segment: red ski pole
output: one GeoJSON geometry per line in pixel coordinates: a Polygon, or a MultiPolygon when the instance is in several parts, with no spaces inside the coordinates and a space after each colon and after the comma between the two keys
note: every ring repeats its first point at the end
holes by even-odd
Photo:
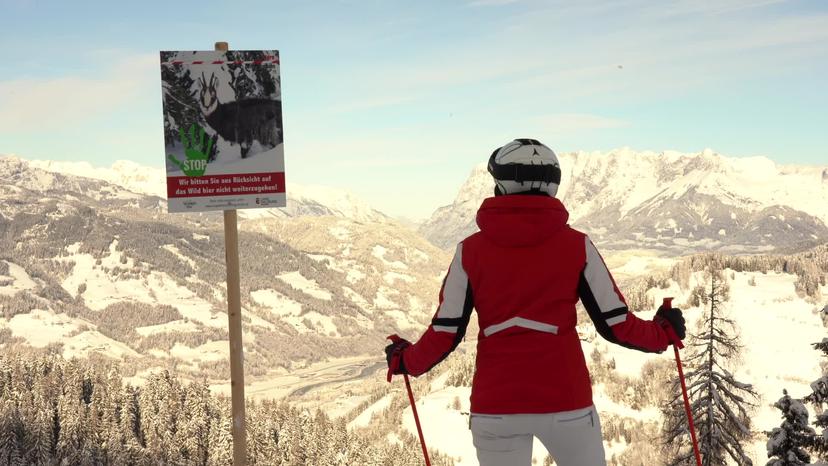
{"type": "MultiPolygon", "coordinates": [[[[671,325],[665,325],[664,327],[670,339],[673,344],[675,357],[683,396],[685,410],[688,421],[693,448],[697,466],[702,466],[702,465],[691,408],[679,352],[679,349],[685,347],[676,334],[675,331],[671,325]]],[[[672,297],[668,298],[663,298],[663,302],[662,306],[666,309],[672,308],[672,297]]]]}
{"type": "MultiPolygon", "coordinates": [[[[431,466],[431,465],[427,449],[417,411],[415,401],[408,374],[403,374],[410,403],[419,437],[425,461],[426,466],[431,466]]],[[[394,364],[390,364],[387,376],[387,381],[391,382],[393,374],[393,370],[394,364]]],[[[394,343],[400,341],[400,337],[395,334],[388,337],[386,337],[394,343]]],[[[397,358],[402,357],[398,352],[392,357],[397,358]]]]}

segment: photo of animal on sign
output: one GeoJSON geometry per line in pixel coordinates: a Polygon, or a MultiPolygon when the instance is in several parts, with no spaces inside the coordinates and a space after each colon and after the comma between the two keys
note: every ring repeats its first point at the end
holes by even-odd
{"type": "Polygon", "coordinates": [[[163,98],[164,152],[167,175],[168,207],[170,212],[190,212],[247,208],[280,207],[285,205],[284,161],[279,52],[275,50],[264,51],[162,51],[160,55],[163,98]]]}

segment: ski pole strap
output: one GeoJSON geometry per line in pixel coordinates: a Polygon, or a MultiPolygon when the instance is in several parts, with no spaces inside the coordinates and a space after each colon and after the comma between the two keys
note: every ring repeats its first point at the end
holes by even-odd
{"type": "MultiPolygon", "coordinates": [[[[397,348],[392,355],[389,365],[387,376],[387,382],[391,382],[394,373],[400,365],[401,352],[400,348],[397,348]]],[[[399,343],[402,339],[398,335],[394,334],[387,337],[392,343],[399,343]]]]}
{"type": "Polygon", "coordinates": [[[393,354],[387,373],[387,382],[391,382],[392,380],[393,374],[396,369],[399,365],[399,359],[400,355],[399,354],[395,354],[394,356],[393,354]]]}

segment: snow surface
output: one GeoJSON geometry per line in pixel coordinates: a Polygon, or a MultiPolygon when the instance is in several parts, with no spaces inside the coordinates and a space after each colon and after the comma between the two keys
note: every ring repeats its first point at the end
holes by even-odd
{"type": "Polygon", "coordinates": [[[323,289],[317,284],[315,280],[308,279],[302,275],[297,271],[292,272],[286,272],[279,275],[277,277],[294,288],[316,298],[324,300],[331,300],[332,296],[331,293],[323,289]]]}
{"type": "Polygon", "coordinates": [[[387,310],[383,312],[387,316],[393,319],[400,329],[411,329],[422,330],[423,324],[416,321],[410,318],[410,313],[399,310],[387,310]]]}
{"type": "Polygon", "coordinates": [[[163,333],[185,333],[198,331],[199,327],[193,322],[185,320],[177,320],[162,324],[140,327],[135,329],[138,334],[142,336],[148,336],[163,333]]]}
{"type": "Polygon", "coordinates": [[[130,191],[166,198],[166,172],[159,167],[143,166],[131,161],[117,160],[110,168],[94,167],[87,162],[73,162],[30,160],[29,165],[50,172],[96,179],[106,181],[121,186],[130,191]]]}
{"type": "Polygon", "coordinates": [[[33,289],[37,287],[37,283],[33,280],[23,268],[13,262],[1,261],[8,264],[8,275],[4,275],[0,274],[0,295],[12,296],[21,291],[33,289]]]}
{"type": "Polygon", "coordinates": [[[34,309],[30,313],[16,315],[6,324],[14,336],[23,338],[33,347],[43,348],[52,343],[61,343],[63,347],[63,357],[67,358],[87,356],[91,352],[100,352],[112,357],[139,356],[136,352],[124,344],[109,338],[92,329],[94,325],[82,320],[69,317],[64,314],[55,314],[47,310],[34,309]]]}
{"type": "Polygon", "coordinates": [[[391,393],[384,396],[376,402],[371,405],[364,411],[347,425],[350,430],[358,427],[366,427],[370,425],[370,421],[373,415],[381,412],[389,407],[394,395],[391,393]]]}
{"type": "Polygon", "coordinates": [[[383,277],[384,281],[393,287],[395,281],[399,280],[400,281],[411,283],[416,281],[416,279],[409,275],[391,271],[384,273],[383,277]]]}
{"type": "Polygon", "coordinates": [[[349,299],[361,309],[365,310],[367,312],[371,312],[370,303],[362,296],[347,286],[342,287],[345,296],[349,299]]]}
{"type": "Polygon", "coordinates": [[[372,249],[372,255],[383,262],[384,264],[393,268],[405,270],[408,269],[408,265],[400,261],[390,261],[385,258],[385,256],[389,251],[389,249],[383,246],[379,245],[375,245],[372,249]]]}
{"type": "Polygon", "coordinates": [[[331,317],[312,311],[303,313],[301,303],[297,302],[273,289],[263,289],[254,291],[250,293],[251,297],[255,302],[264,307],[301,333],[307,333],[313,331],[330,336],[340,336],[339,332],[331,317]]]}
{"type": "Polygon", "coordinates": [[[175,245],[171,244],[167,244],[162,246],[162,248],[174,254],[180,261],[189,265],[195,270],[197,270],[196,263],[190,258],[182,254],[179,249],[175,245]]]}
{"type": "Polygon", "coordinates": [[[217,341],[211,341],[194,348],[189,347],[177,342],[169,352],[170,356],[174,357],[186,362],[204,362],[226,360],[229,358],[229,340],[219,340],[217,341]]]}
{"type": "Polygon", "coordinates": [[[376,295],[373,301],[374,306],[379,309],[399,309],[400,306],[394,301],[393,302],[392,296],[400,294],[396,290],[389,288],[385,286],[380,286],[377,291],[376,295]]]}
{"type": "Polygon", "coordinates": [[[117,239],[110,244],[109,255],[101,258],[101,264],[97,265],[92,255],[76,253],[58,258],[65,262],[74,262],[74,267],[61,285],[71,296],[77,296],[80,285],[85,284],[86,288],[81,295],[86,305],[93,310],[102,310],[111,304],[126,301],[131,301],[149,304],[163,304],[175,307],[184,318],[201,323],[209,327],[224,328],[227,320],[218,318],[223,311],[213,309],[213,305],[199,297],[187,288],[179,285],[165,273],[154,271],[149,272],[145,278],[122,278],[109,272],[116,268],[130,269],[136,266],[133,259],[124,256],[122,252],[116,250],[117,239]],[[121,262],[124,257],[126,264],[121,262]]]}

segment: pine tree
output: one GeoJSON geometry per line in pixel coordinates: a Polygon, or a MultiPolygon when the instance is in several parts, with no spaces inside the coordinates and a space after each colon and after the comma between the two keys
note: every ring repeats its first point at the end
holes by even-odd
{"type": "MultiPolygon", "coordinates": [[[[828,410],[823,410],[823,405],[828,404],[828,374],[824,374],[810,384],[812,392],[803,399],[813,405],[817,413],[814,425],[821,429],[820,435],[816,437],[811,450],[823,460],[828,460],[828,410]]],[[[824,338],[821,342],[812,344],[815,349],[821,351],[823,357],[828,356],[828,338],[824,338]]]]}
{"type": "Polygon", "coordinates": [[[814,443],[815,431],[808,424],[808,411],[804,404],[799,400],[792,399],[784,389],[783,396],[773,405],[782,412],[783,421],[781,426],[767,433],[768,437],[767,448],[769,460],[766,466],[802,466],[810,464],[810,456],[804,447],[814,443]]]}
{"type": "Polygon", "coordinates": [[[179,129],[186,130],[191,124],[196,123],[203,126],[204,124],[202,112],[195,98],[195,92],[191,90],[195,81],[190,74],[190,70],[180,65],[162,66],[162,82],[163,92],[165,97],[163,101],[165,118],[164,129],[165,145],[174,146],[179,144],[179,129]]]}
{"type": "MultiPolygon", "coordinates": [[[[217,416],[213,421],[213,426],[210,430],[215,433],[215,439],[211,440],[208,462],[208,466],[225,466],[233,463],[233,455],[232,422],[228,416],[217,416]]],[[[281,464],[275,462],[273,464],[281,464]]]]}
{"type": "Polygon", "coordinates": [[[23,466],[24,462],[23,452],[21,450],[21,433],[22,427],[17,408],[11,400],[7,400],[0,408],[0,464],[7,465],[23,466]]]}
{"type": "MultiPolygon", "coordinates": [[[[695,335],[690,336],[687,351],[689,355],[685,359],[687,387],[704,466],[725,465],[729,461],[748,466],[753,464],[742,445],[751,435],[748,409],[755,406],[754,401],[757,396],[751,385],[737,381],[727,367],[732,360],[737,357],[741,349],[736,332],[736,323],[724,314],[723,304],[729,297],[729,288],[716,259],[708,258],[711,270],[709,274],[709,288],[704,300],[708,308],[695,335]]],[[[671,466],[694,464],[693,454],[682,397],[677,378],[673,384],[673,397],[666,410],[663,437],[671,466]]]]}
{"type": "Polygon", "coordinates": [[[51,464],[53,459],[52,450],[52,413],[44,409],[37,412],[33,425],[28,426],[30,433],[30,450],[28,456],[30,465],[38,465],[47,466],[51,464]]]}

